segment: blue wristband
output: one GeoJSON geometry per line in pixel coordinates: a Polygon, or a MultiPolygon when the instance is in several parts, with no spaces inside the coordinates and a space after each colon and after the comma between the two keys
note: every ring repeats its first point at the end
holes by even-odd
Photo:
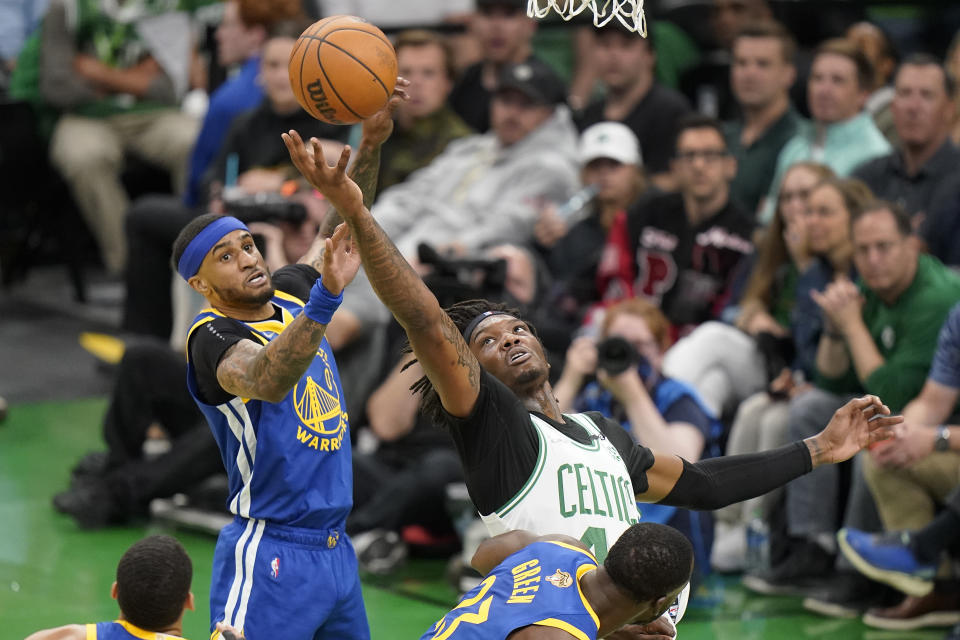
{"type": "Polygon", "coordinates": [[[334,313],[340,305],[343,299],[343,291],[336,297],[324,287],[322,283],[322,278],[318,278],[315,282],[311,290],[310,296],[307,302],[304,306],[303,312],[307,317],[316,322],[322,324],[329,324],[334,313]]]}

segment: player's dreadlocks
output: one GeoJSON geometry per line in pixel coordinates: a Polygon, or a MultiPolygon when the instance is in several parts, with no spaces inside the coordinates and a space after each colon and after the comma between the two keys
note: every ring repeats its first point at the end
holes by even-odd
{"type": "MultiPolygon", "coordinates": [[[[483,313],[489,311],[503,312],[521,319],[520,311],[503,304],[481,299],[474,299],[455,303],[445,310],[461,334],[466,330],[473,320],[483,313]]],[[[424,375],[410,387],[411,391],[420,394],[420,412],[439,426],[445,426],[448,418],[446,413],[442,408],[440,398],[429,379],[424,375]]],[[[403,350],[403,354],[413,353],[411,346],[408,341],[403,350]]],[[[403,366],[403,371],[418,361],[415,358],[403,366]]],[[[530,326],[530,331],[537,337],[535,328],[530,326]]]]}

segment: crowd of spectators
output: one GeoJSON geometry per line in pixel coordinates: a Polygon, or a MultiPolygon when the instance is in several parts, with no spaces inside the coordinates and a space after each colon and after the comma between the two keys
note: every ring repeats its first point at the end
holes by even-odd
{"type": "MultiPolygon", "coordinates": [[[[18,3],[18,22],[3,20],[0,78],[5,100],[29,103],[52,168],[61,175],[100,252],[89,260],[127,287],[119,338],[126,348],[103,427],[108,453],[83,458],[54,506],[91,529],[146,515],[150,499],[185,491],[219,470],[213,441],[182,386],[186,366],[176,354],[198,301],[172,276],[169,246],[184,223],[206,211],[230,212],[250,223],[272,269],[297,260],[328,219],[326,203],[298,177],[279,135],[290,128],[324,140],[331,153],[359,132],[314,121],[300,109],[287,80],[287,60],[297,36],[313,19],[334,11],[360,14],[390,30],[410,97],[396,113],[393,137],[383,146],[377,193],[366,205],[443,303],[483,296],[509,302],[534,320],[551,360],[558,402],[566,411],[598,410],[620,421],[636,442],[689,459],[766,450],[816,433],[850,397],[870,392],[908,419],[894,438],[844,465],[822,467],[773,494],[707,514],[644,506],[644,518],[671,523],[692,537],[699,571],[745,572],[744,585],[760,594],[803,593],[806,606],[825,615],[862,615],[869,625],[896,630],[960,623],[960,599],[942,562],[943,585],[905,599],[857,571],[866,534],[929,527],[940,512],[952,513],[960,447],[956,416],[960,245],[960,46],[923,49],[865,13],[838,12],[815,42],[781,23],[783,8],[761,1],[702,0],[709,28],[692,28],[682,14],[648,2],[649,35],[644,39],[617,26],[541,24],[526,15],[526,0],[426,3],[405,21],[389,3],[258,0],[182,3],[55,0],[18,3]],[[168,193],[129,193],[121,177],[133,158],[167,173],[168,193]],[[748,553],[748,534],[760,522],[769,533],[769,554],[748,553]],[[159,438],[169,443],[159,455],[143,445],[159,438]]],[[[355,439],[356,509],[347,524],[364,567],[388,572],[410,545],[446,545],[464,530],[444,505],[461,472],[449,437],[419,415],[409,385],[421,375],[402,353],[401,332],[360,272],[327,330],[342,374],[355,439]]]]}

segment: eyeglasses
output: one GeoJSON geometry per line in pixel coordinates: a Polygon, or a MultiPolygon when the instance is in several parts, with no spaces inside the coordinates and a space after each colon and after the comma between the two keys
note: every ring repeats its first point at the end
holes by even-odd
{"type": "Polygon", "coordinates": [[[696,158],[700,157],[709,162],[717,161],[726,157],[729,153],[724,149],[705,149],[701,150],[697,150],[677,151],[676,156],[677,160],[685,162],[694,162],[696,158]]]}

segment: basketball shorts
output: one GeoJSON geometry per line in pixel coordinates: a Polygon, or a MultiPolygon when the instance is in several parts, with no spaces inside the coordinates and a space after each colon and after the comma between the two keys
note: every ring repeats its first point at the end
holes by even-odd
{"type": "Polygon", "coordinates": [[[236,518],[220,532],[215,549],[210,592],[211,634],[220,620],[242,630],[249,639],[280,638],[287,640],[369,640],[370,632],[363,602],[355,552],[347,535],[341,530],[312,530],[277,525],[261,520],[236,518]]]}

